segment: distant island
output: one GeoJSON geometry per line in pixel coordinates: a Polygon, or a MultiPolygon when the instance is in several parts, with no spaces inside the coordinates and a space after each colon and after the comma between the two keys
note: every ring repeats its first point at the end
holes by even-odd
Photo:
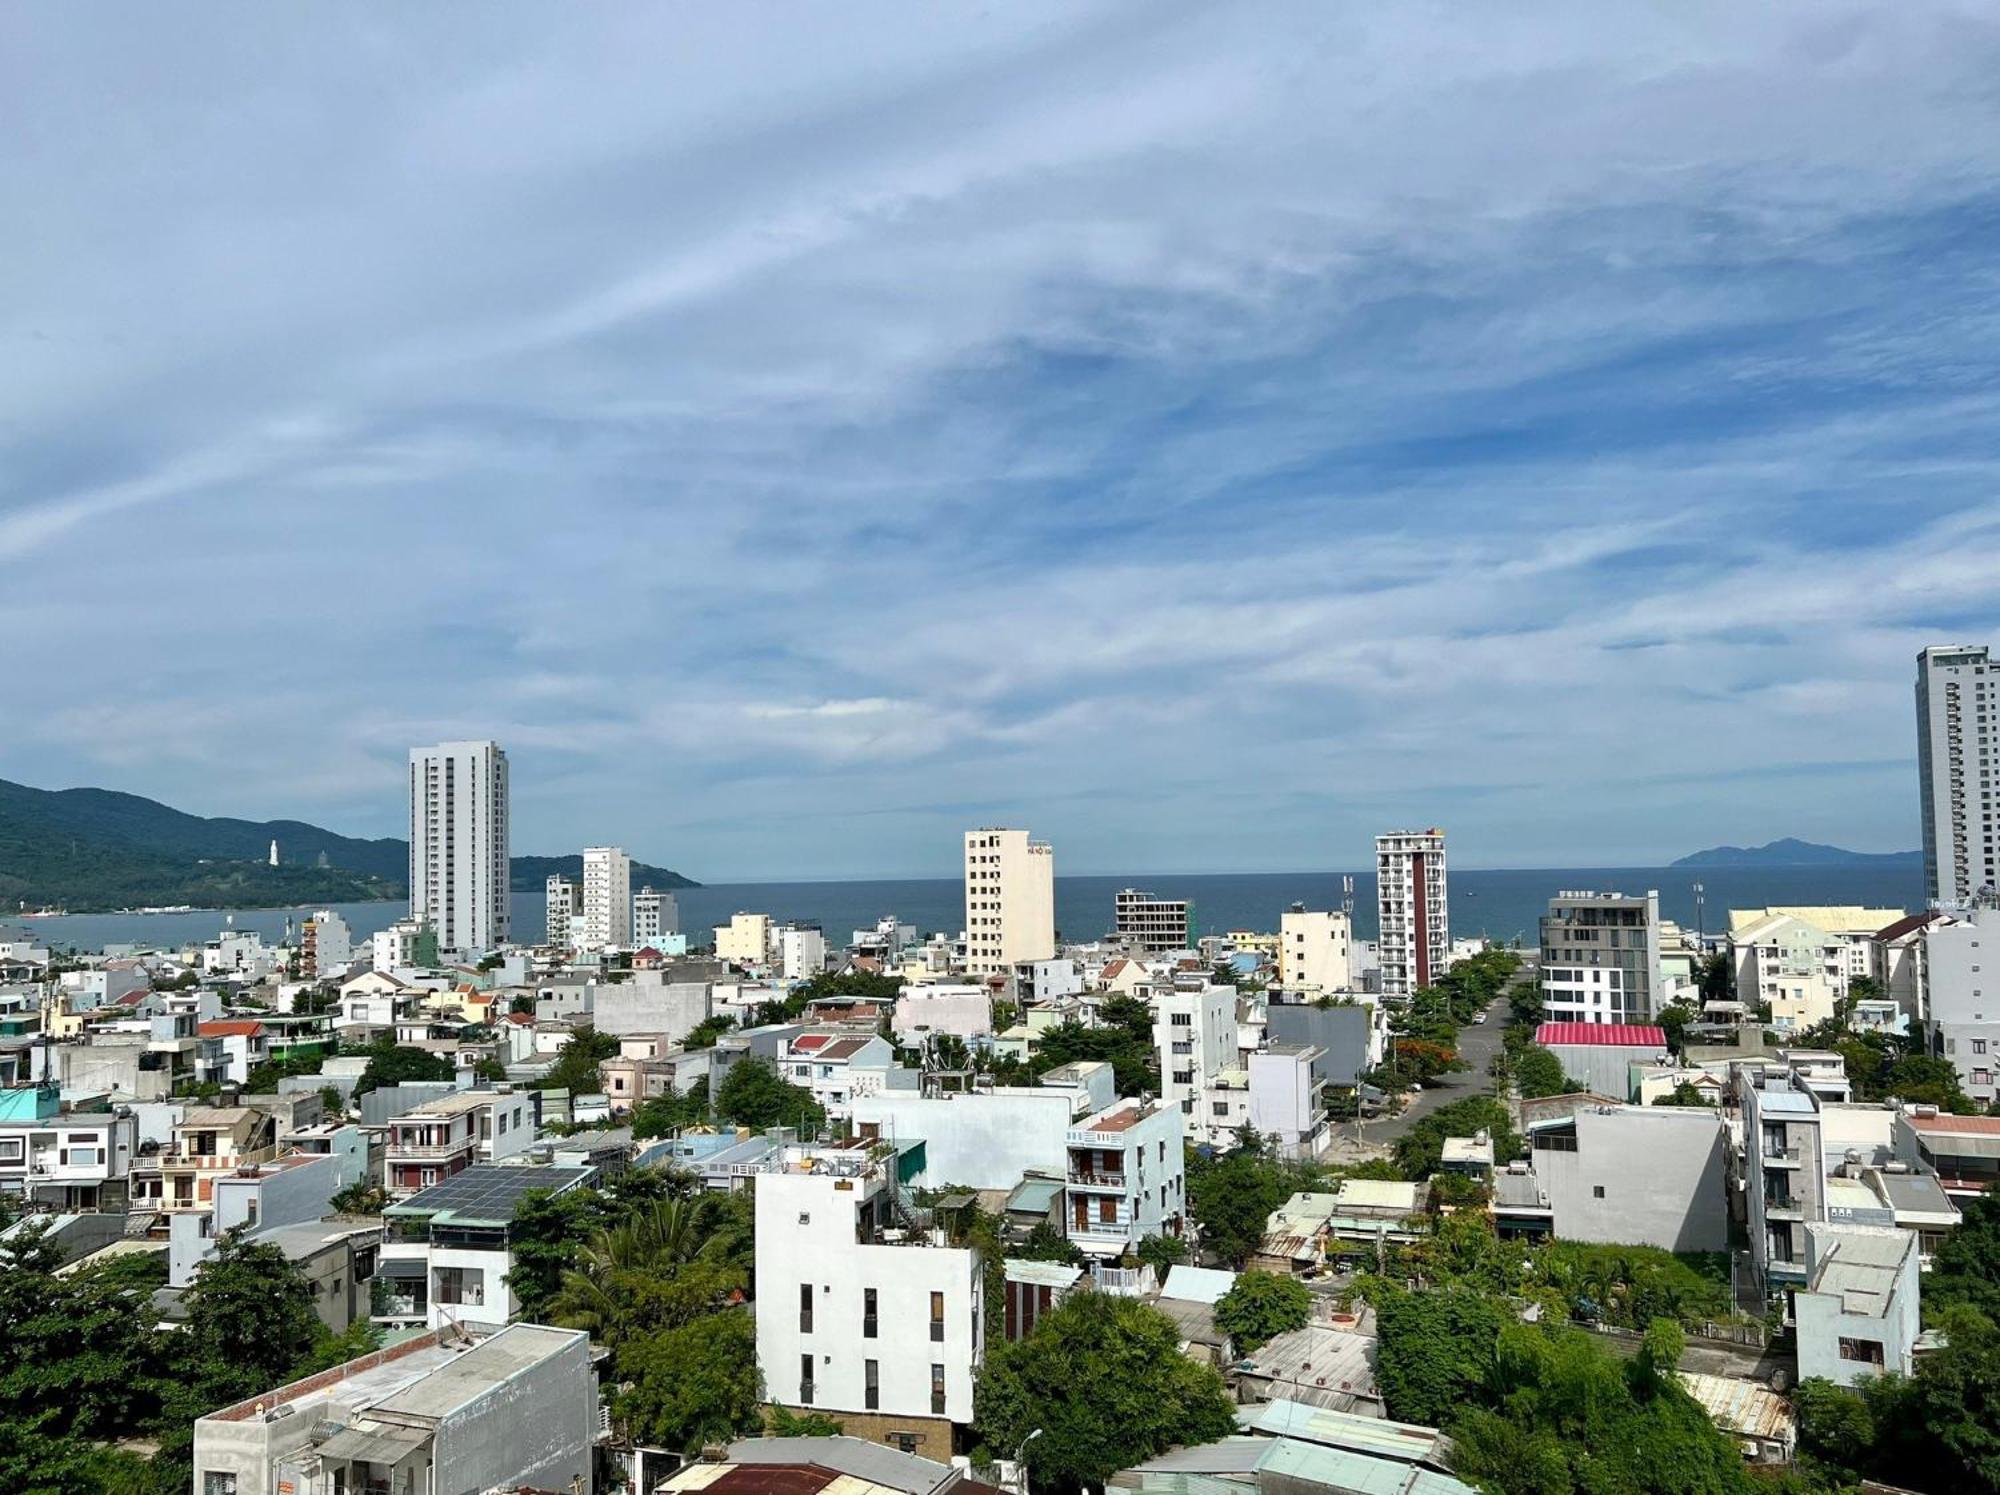
{"type": "MultiPolygon", "coordinates": [[[[140,796],[97,788],[51,791],[0,780],[0,913],[54,907],[77,913],[182,905],[198,908],[269,907],[403,899],[407,894],[408,843],[398,838],[356,839],[295,820],[258,822],[194,816],[140,796]],[[268,864],[273,840],[279,845],[279,866],[268,864]]],[[[552,872],[581,876],[581,856],[511,858],[510,885],[515,890],[539,890],[552,872]]],[[[671,870],[634,862],[633,885],[669,889],[699,885],[671,870]]]]}
{"type": "Polygon", "coordinates": [[[1921,868],[1922,853],[1916,850],[1886,853],[1867,853],[1785,837],[1756,847],[1720,846],[1692,853],[1669,864],[1676,868],[1854,867],[1884,870],[1921,868]]]}

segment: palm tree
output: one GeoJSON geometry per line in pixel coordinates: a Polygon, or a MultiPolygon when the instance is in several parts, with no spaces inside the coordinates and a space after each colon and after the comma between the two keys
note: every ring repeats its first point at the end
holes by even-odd
{"type": "Polygon", "coordinates": [[[549,1321],[560,1326],[587,1330],[595,1340],[614,1345],[634,1327],[629,1320],[637,1285],[671,1279],[692,1262],[720,1260],[727,1244],[721,1236],[704,1234],[707,1213],[698,1200],[667,1198],[607,1229],[600,1229],[580,1250],[576,1265],[566,1270],[548,1311],[549,1321]]]}

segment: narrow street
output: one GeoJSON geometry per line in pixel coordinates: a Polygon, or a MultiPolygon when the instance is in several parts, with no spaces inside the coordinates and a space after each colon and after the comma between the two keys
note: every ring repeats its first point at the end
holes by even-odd
{"type": "Polygon", "coordinates": [[[1476,1095],[1491,1093],[1492,1081],[1489,1069],[1492,1058],[1500,1051],[1509,1014],[1509,994],[1518,983],[1536,979],[1534,960],[1525,960],[1519,973],[1486,1010],[1486,1023],[1469,1025],[1459,1031],[1456,1047],[1467,1068],[1442,1077],[1438,1083],[1415,1094],[1404,1111],[1395,1117],[1336,1123],[1326,1157],[1334,1162],[1383,1153],[1427,1115],[1449,1104],[1476,1095]]]}

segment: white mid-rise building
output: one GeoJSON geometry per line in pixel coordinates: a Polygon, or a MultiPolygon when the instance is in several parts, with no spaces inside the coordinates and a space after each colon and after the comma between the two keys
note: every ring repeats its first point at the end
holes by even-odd
{"type": "Polygon", "coordinates": [[[342,972],[353,958],[351,930],[344,918],[330,910],[320,910],[304,923],[301,936],[300,973],[306,979],[326,979],[342,972]]]}
{"type": "Polygon", "coordinates": [[[1071,1243],[1091,1257],[1116,1259],[1136,1247],[1148,1235],[1180,1236],[1186,1209],[1184,1139],[1187,1118],[1180,1106],[1128,1098],[1076,1123],[1068,1132],[1065,1218],[1071,1243]]]}
{"type": "Polygon", "coordinates": [[[803,981],[825,973],[827,961],[827,943],[820,928],[805,926],[785,926],[778,931],[776,937],[776,963],[783,978],[789,981],[803,981]]]}
{"type": "Polygon", "coordinates": [[[1299,904],[1282,913],[1278,952],[1280,986],[1289,991],[1347,991],[1354,985],[1352,919],[1343,911],[1309,911],[1299,904]]]}
{"type": "Polygon", "coordinates": [[[1435,982],[1448,968],[1450,944],[1445,833],[1434,827],[1424,831],[1398,831],[1376,836],[1376,856],[1378,887],[1378,946],[1381,992],[1386,998],[1399,999],[1435,982]]]}
{"type": "Polygon", "coordinates": [[[1657,892],[1629,896],[1616,892],[1564,891],[1552,898],[1540,922],[1540,971],[1546,1020],[1553,1023],[1640,1025],[1651,1023],[1662,1004],[1662,939],[1657,892]]]}
{"type": "Polygon", "coordinates": [[[1994,818],[2000,787],[2000,666],[1990,660],[1987,646],[1934,646],[1919,653],[1915,691],[1926,894],[1934,905],[1963,908],[1982,890],[2000,884],[2000,854],[1996,854],[1994,818]]]}
{"type": "Polygon", "coordinates": [[[581,892],[577,882],[560,874],[553,874],[547,879],[545,901],[546,907],[544,944],[557,949],[572,949],[575,923],[581,912],[581,892]]]}
{"type": "Polygon", "coordinates": [[[1967,1094],[1980,1105],[1989,1106],[2000,1094],[2000,966],[1990,978],[1982,970],[2000,954],[2000,912],[1982,907],[1956,920],[1932,924],[1924,935],[1927,1009],[1922,1029],[1929,1052],[1952,1063],[1967,1094]],[[1987,984],[1995,985],[1995,995],[1989,999],[1983,992],[1987,984]],[[1994,944],[1994,956],[1986,955],[1984,945],[1994,944]]]}
{"type": "Polygon", "coordinates": [[[630,948],[632,936],[632,907],[629,856],[618,847],[592,847],[583,851],[583,881],[581,899],[582,937],[580,948],[591,950],[630,948]]]}
{"type": "Polygon", "coordinates": [[[442,950],[461,952],[489,950],[507,942],[510,930],[509,893],[510,859],[508,765],[504,751],[492,741],[464,741],[414,749],[410,756],[410,915],[431,925],[442,950]]]}
{"type": "Polygon", "coordinates": [[[874,1143],[843,1147],[791,1147],[755,1179],[758,1368],[769,1401],[799,1411],[827,1413],[844,1422],[849,1436],[888,1442],[943,1460],[951,1453],[952,1425],[971,1421],[974,1380],[985,1349],[982,1261],[976,1249],[951,1245],[912,1211],[896,1178],[896,1158],[873,1156],[874,1143]]]}
{"type": "Polygon", "coordinates": [[[635,894],[632,901],[632,939],[635,948],[664,948],[663,943],[680,933],[678,903],[674,893],[646,886],[635,894]]]}
{"type": "Polygon", "coordinates": [[[974,977],[1006,976],[1017,963],[1052,959],[1056,955],[1052,846],[1030,840],[1028,831],[990,827],[968,832],[964,836],[966,969],[974,977]]]}
{"type": "Polygon", "coordinates": [[[1154,1038],[1160,1064],[1162,1101],[1191,1115],[1203,1089],[1220,1074],[1237,1067],[1239,1040],[1236,1011],[1237,989],[1203,982],[1161,991],[1154,1005],[1154,1038]]]}

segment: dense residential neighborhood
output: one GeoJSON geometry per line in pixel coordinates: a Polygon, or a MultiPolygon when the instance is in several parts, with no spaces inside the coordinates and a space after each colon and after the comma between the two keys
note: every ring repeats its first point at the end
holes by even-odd
{"type": "Polygon", "coordinates": [[[1939,1490],[1985,1481],[2000,1255],[2000,1144],[1977,955],[1995,900],[1952,884],[1974,811],[1940,825],[1930,906],[1733,908],[1713,935],[1662,919],[1657,892],[1553,890],[1533,946],[1452,937],[1444,831],[1384,832],[1371,940],[1354,907],[1273,909],[1269,928],[1203,932],[1171,896],[1121,891],[1094,938],[1055,929],[1054,847],[1014,828],[965,832],[963,930],[922,931],[893,915],[840,935],[751,909],[712,929],[683,931],[672,891],[634,886],[622,848],[586,848],[579,881],[549,876],[544,940],[509,940],[508,757],[488,741],[413,751],[408,915],[367,939],[320,909],[278,943],[230,927],[196,947],[57,950],[24,938],[0,943],[0,1335],[11,1354],[0,1475],[9,1488],[301,1495],[410,1490],[689,1490],[773,1465],[895,1488],[1176,1489],[1187,1476],[1325,1490],[1450,1489],[1655,1488],[1660,1464],[1699,1474],[1676,1488],[1749,1489],[1782,1475],[1808,1489],[1891,1475],[1939,1490]]]}

